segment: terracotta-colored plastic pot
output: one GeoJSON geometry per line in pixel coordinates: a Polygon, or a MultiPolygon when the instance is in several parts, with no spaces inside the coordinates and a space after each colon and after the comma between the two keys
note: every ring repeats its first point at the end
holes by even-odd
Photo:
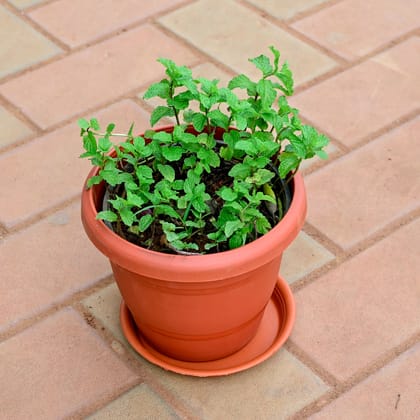
{"type": "MultiPolygon", "coordinates": [[[[292,182],[293,199],[290,207],[284,218],[269,232],[255,241],[237,249],[214,254],[191,256],[166,254],[147,250],[126,241],[111,230],[101,221],[95,218],[101,209],[105,187],[103,183],[82,191],[82,221],[87,234],[96,247],[110,259],[115,278],[122,296],[143,336],[160,352],[176,359],[195,362],[215,360],[228,356],[244,347],[254,336],[277,282],[282,253],[297,235],[303,225],[306,213],[306,196],[302,177],[297,173],[292,182]]],[[[88,177],[96,175],[99,168],[93,168],[88,177]]]]}

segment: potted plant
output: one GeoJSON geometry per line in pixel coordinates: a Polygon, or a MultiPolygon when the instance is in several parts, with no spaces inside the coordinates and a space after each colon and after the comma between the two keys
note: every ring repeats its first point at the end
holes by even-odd
{"type": "Polygon", "coordinates": [[[167,127],[147,131],[142,135],[133,135],[133,124],[127,134],[115,133],[112,122],[102,132],[96,119],[78,121],[85,151],[81,157],[90,159],[94,167],[88,177],[82,195],[82,220],[87,234],[96,247],[108,257],[124,301],[121,314],[124,332],[136,349],[150,360],[167,368],[184,373],[208,374],[240,370],[263,359],[286,339],[293,322],[293,302],[287,285],[277,279],[282,253],[302,228],[306,212],[306,199],[302,178],[297,172],[301,161],[316,155],[326,158],[323,148],[329,143],[327,137],[300,121],[297,110],[288,105],[287,97],[293,93],[293,78],[287,63],[279,66],[280,51],[270,46],[273,58],[262,55],[249,60],[263,73],[257,82],[243,74],[233,77],[226,87],[219,87],[219,81],[193,77],[191,70],[168,59],[157,60],[166,68],[166,77],[148,88],[143,98],[159,97],[166,102],[151,113],[151,127],[165,117],[171,117],[176,123],[167,127]],[[279,296],[275,315],[277,327],[254,354],[234,359],[263,330],[261,322],[267,314],[267,306],[275,295],[279,296]],[[237,89],[247,92],[245,99],[237,96],[237,89]],[[114,137],[123,139],[119,144],[110,141],[114,137]],[[230,360],[225,370],[220,360],[230,360]],[[286,303],[281,313],[279,299],[286,303]]]}

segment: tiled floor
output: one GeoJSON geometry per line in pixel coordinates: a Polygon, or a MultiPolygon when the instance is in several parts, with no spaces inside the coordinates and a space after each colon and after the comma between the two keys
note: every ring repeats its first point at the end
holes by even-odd
{"type": "Polygon", "coordinates": [[[116,419],[304,419],[420,419],[420,119],[420,3],[416,0],[283,0],[0,0],[0,418],[10,420],[73,418],[116,419]],[[162,71],[155,58],[164,55],[196,69],[200,73],[223,80],[250,68],[246,58],[265,52],[271,43],[280,49],[297,76],[297,93],[292,102],[301,109],[302,117],[332,137],[328,162],[314,161],[304,167],[309,203],[308,219],[303,231],[284,255],[281,271],[291,285],[297,304],[297,319],[293,333],[283,349],[261,365],[230,377],[200,379],[180,376],[153,366],[136,354],[122,336],[118,320],[120,298],[107,261],[89,242],[79,220],[79,195],[89,164],[78,159],[81,148],[76,121],[80,116],[97,116],[103,123],[113,120],[122,131],[135,119],[138,131],[147,129],[150,106],[140,98],[147,84],[160,78],[162,71]]]}

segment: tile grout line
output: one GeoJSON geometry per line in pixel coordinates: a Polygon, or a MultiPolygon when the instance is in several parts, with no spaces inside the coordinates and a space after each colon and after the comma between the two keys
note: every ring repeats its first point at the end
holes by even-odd
{"type": "Polygon", "coordinates": [[[237,4],[240,4],[251,11],[287,33],[287,34],[313,48],[320,53],[322,53],[332,60],[340,67],[345,66],[350,62],[344,58],[333,51],[320,44],[311,38],[293,28],[287,23],[283,20],[277,18],[255,5],[250,3],[246,2],[246,0],[236,0],[237,4]]]}
{"type": "Polygon", "coordinates": [[[92,285],[84,288],[70,295],[66,296],[47,306],[39,312],[19,320],[2,331],[0,333],[0,344],[16,336],[52,315],[65,308],[73,306],[75,302],[77,302],[81,300],[112,283],[114,280],[112,273],[104,277],[99,279],[92,285]]]}
{"type": "Polygon", "coordinates": [[[313,271],[302,278],[294,282],[291,286],[293,293],[295,293],[315,282],[319,278],[346,262],[351,260],[382,241],[402,228],[420,218],[420,207],[417,208],[388,223],[377,231],[364,238],[346,250],[343,249],[326,235],[308,222],[306,222],[303,230],[310,236],[335,256],[335,260],[328,262],[318,269],[313,271]]]}
{"type": "Polygon", "coordinates": [[[415,345],[420,342],[420,331],[418,331],[402,343],[399,344],[390,349],[362,369],[354,375],[342,382],[338,382],[337,387],[331,389],[321,396],[304,407],[289,418],[291,420],[299,420],[313,415],[332,403],[339,398],[377,373],[382,369],[388,366],[402,354],[409,350],[415,345]]]}
{"type": "Polygon", "coordinates": [[[298,21],[307,17],[312,16],[324,10],[331,8],[336,5],[342,3],[346,0],[327,0],[325,1],[320,3],[313,6],[306,10],[299,12],[290,18],[283,20],[288,24],[292,24],[298,21]]]}
{"type": "Polygon", "coordinates": [[[295,93],[297,94],[325,81],[349,70],[372,59],[372,58],[400,45],[415,36],[417,29],[415,29],[393,39],[387,43],[371,51],[363,56],[355,58],[354,60],[350,61],[349,60],[345,66],[340,66],[325,73],[309,81],[304,83],[297,88],[295,93]]]}
{"type": "Polygon", "coordinates": [[[7,10],[16,16],[16,17],[24,22],[30,27],[42,35],[63,51],[69,51],[69,47],[64,43],[46,30],[46,29],[30,18],[26,9],[20,9],[11,4],[6,1],[1,3],[7,10]]]}
{"type": "MultiPolygon", "coordinates": [[[[192,418],[187,407],[179,399],[148,371],[147,364],[145,368],[144,362],[149,363],[135,352],[128,342],[122,342],[116,337],[113,334],[102,321],[95,316],[80,300],[73,302],[72,307],[84,318],[86,322],[95,332],[117,355],[122,362],[141,377],[142,382],[149,387],[166,402],[168,406],[172,407],[177,414],[184,416],[183,418],[192,418]],[[112,346],[112,342],[117,342],[122,346],[123,352],[116,351],[112,346]]],[[[108,401],[103,404],[99,407],[95,404],[89,407],[85,414],[91,414],[101,408],[112,402],[118,396],[114,396],[109,397],[108,401]]],[[[92,294],[107,287],[107,285],[102,285],[101,289],[95,290],[92,294]]]]}
{"type": "MultiPolygon", "coordinates": [[[[40,62],[33,64],[10,75],[0,78],[0,85],[2,84],[18,78],[32,71],[37,70],[42,67],[60,60],[64,58],[85,50],[110,40],[124,33],[135,29],[147,24],[153,25],[156,19],[172,10],[178,8],[175,6],[158,12],[116,29],[108,33],[88,41],[80,45],[72,47],[66,44],[62,41],[56,38],[45,29],[43,29],[43,34],[56,44],[62,44],[63,46],[61,53],[40,62]]],[[[39,32],[39,28],[43,28],[42,26],[28,16],[24,15],[26,18],[26,23],[31,26],[35,30],[39,32]]],[[[184,0],[183,7],[197,0],[184,0]]],[[[53,2],[60,1],[58,0],[53,0],[53,2]]]]}

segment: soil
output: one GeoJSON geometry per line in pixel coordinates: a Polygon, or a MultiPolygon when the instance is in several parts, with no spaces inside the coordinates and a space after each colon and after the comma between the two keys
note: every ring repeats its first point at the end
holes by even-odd
{"type": "MultiPolygon", "coordinates": [[[[205,250],[205,246],[209,241],[206,236],[215,230],[212,224],[208,222],[202,231],[194,234],[193,240],[199,247],[199,251],[180,251],[173,248],[168,244],[160,223],[157,219],[145,232],[137,234],[130,232],[127,227],[119,221],[107,224],[112,230],[124,239],[134,244],[147,249],[159,252],[175,254],[196,255],[207,253],[207,254],[220,252],[228,250],[229,248],[227,243],[221,243],[216,247],[214,247],[209,250],[205,250]]],[[[211,174],[205,174],[204,179],[206,186],[206,191],[212,198],[210,203],[208,203],[212,210],[213,216],[217,218],[219,212],[223,204],[223,200],[215,193],[223,186],[231,187],[230,178],[226,176],[233,164],[230,162],[222,161],[221,166],[212,170],[211,174]]],[[[277,196],[280,197],[285,214],[290,205],[290,199],[292,192],[288,184],[278,178],[272,185],[272,187],[277,196]]],[[[273,228],[279,221],[274,219],[267,209],[264,203],[258,208],[266,217],[273,228]]],[[[107,190],[110,200],[124,193],[117,188],[108,186],[107,190]]],[[[166,216],[161,219],[176,224],[174,220],[166,216]]],[[[261,236],[257,235],[254,240],[261,236]]]]}

